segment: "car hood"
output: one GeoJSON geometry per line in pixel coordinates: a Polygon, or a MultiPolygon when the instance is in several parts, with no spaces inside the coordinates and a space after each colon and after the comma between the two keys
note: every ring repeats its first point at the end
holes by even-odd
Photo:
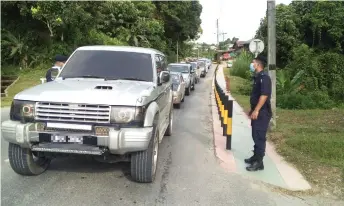
{"type": "Polygon", "coordinates": [[[78,103],[96,104],[115,105],[122,105],[135,106],[139,97],[149,96],[154,87],[154,83],[150,82],[131,81],[123,80],[115,80],[105,81],[102,79],[68,79],[64,80],[57,80],[32,87],[17,94],[14,99],[33,101],[59,102],[78,103]]]}

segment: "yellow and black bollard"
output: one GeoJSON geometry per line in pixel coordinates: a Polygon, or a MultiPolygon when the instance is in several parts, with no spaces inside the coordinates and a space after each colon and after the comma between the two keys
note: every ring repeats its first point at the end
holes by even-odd
{"type": "Polygon", "coordinates": [[[226,138],[226,148],[227,150],[231,150],[232,144],[232,125],[233,105],[233,100],[229,100],[229,97],[225,94],[224,90],[220,87],[216,80],[216,75],[215,77],[215,88],[214,86],[215,97],[220,123],[221,121],[221,126],[223,130],[223,134],[226,138]]]}
{"type": "Polygon", "coordinates": [[[231,150],[232,142],[232,123],[233,107],[233,100],[228,100],[227,105],[228,110],[227,111],[226,120],[227,118],[226,125],[227,125],[226,132],[226,148],[227,150],[231,150]]]}

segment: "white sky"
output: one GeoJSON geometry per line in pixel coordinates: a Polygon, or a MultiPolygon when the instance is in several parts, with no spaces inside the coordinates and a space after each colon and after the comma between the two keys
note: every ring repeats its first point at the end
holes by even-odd
{"type": "MultiPolygon", "coordinates": [[[[200,38],[196,42],[216,43],[216,19],[219,18],[219,33],[228,33],[224,35],[224,39],[236,37],[243,41],[248,40],[254,37],[255,33],[258,28],[260,23],[260,19],[264,17],[266,12],[267,6],[267,0],[199,0],[203,8],[201,16],[202,22],[201,26],[203,30],[203,33],[200,38]]],[[[276,5],[281,3],[288,4],[293,0],[276,0],[276,5]]],[[[223,41],[223,36],[219,34],[219,41],[223,41]]]]}

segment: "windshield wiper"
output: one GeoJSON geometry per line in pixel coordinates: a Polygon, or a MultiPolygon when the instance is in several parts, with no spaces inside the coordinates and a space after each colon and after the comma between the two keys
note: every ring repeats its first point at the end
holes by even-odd
{"type": "Polygon", "coordinates": [[[107,80],[127,80],[142,81],[147,81],[139,78],[132,77],[128,77],[126,78],[105,78],[105,82],[107,80]]]}
{"type": "Polygon", "coordinates": [[[99,79],[105,79],[105,77],[98,76],[92,75],[83,75],[79,76],[72,76],[68,77],[70,76],[64,77],[63,78],[63,79],[70,78],[99,78],[97,79],[101,78],[99,79]]]}

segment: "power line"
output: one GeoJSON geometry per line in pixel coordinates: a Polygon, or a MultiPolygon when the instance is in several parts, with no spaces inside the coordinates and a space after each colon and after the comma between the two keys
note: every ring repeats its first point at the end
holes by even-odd
{"type": "Polygon", "coordinates": [[[225,35],[228,33],[223,32],[218,35],[222,35],[222,39],[224,43],[225,40],[225,35]]]}

